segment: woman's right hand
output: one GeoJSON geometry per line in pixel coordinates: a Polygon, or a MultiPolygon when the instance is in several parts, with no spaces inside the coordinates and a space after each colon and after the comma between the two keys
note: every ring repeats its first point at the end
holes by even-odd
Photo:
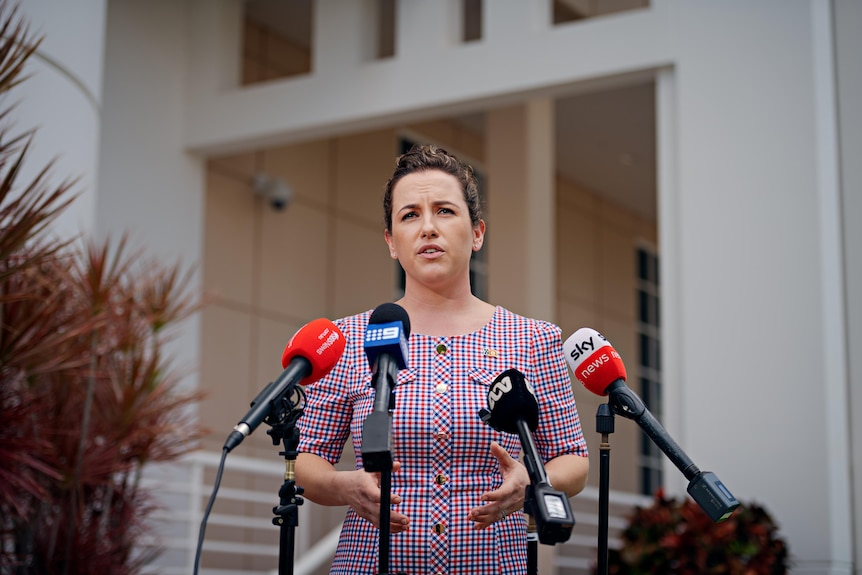
{"type": "MultiPolygon", "coordinates": [[[[349,505],[358,515],[380,529],[380,508],[382,495],[380,485],[380,473],[370,473],[361,469],[345,473],[349,476],[346,486],[349,505]]],[[[409,517],[394,510],[390,510],[390,533],[400,533],[409,529],[409,517]]],[[[401,496],[391,492],[390,497],[390,504],[395,505],[401,502],[401,496]]],[[[392,474],[400,470],[400,462],[393,462],[392,474]]]]}

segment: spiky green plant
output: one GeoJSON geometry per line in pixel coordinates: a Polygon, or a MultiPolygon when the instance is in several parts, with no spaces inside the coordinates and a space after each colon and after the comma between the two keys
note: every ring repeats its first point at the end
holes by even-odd
{"type": "MultiPolygon", "coordinates": [[[[173,327],[201,305],[187,288],[190,271],[152,261],[143,264],[140,253],[128,253],[126,241],[82,244],[45,237],[48,227],[75,198],[72,181],[52,188],[48,183],[49,165],[31,181],[21,185],[21,168],[34,132],[14,136],[6,124],[13,111],[0,109],[0,244],[0,533],[0,574],[134,574],[151,557],[142,542],[146,517],[155,506],[140,485],[142,470],[150,463],[171,460],[194,448],[205,431],[186,414],[200,394],[181,388],[180,374],[172,370],[164,349],[173,327]]],[[[14,7],[0,0],[0,96],[21,81],[22,67],[38,46],[14,7]]]]}

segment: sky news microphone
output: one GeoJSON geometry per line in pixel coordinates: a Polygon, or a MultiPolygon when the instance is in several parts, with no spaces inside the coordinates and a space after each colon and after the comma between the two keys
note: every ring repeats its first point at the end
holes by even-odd
{"type": "Polygon", "coordinates": [[[407,344],[410,333],[410,319],[405,309],[394,303],[384,303],[377,307],[370,316],[364,339],[364,348],[372,374],[372,385],[375,389],[374,408],[363,423],[362,449],[363,467],[368,472],[388,471],[392,469],[393,461],[391,450],[391,412],[395,407],[394,389],[396,384],[398,371],[407,368],[408,351],[407,344]]]}
{"type": "Polygon", "coordinates": [[[535,394],[522,373],[515,369],[509,369],[500,374],[494,381],[487,395],[488,409],[480,409],[479,416],[484,422],[498,431],[518,435],[523,449],[523,457],[531,482],[525,497],[525,512],[534,518],[540,543],[551,545],[569,540],[575,521],[567,494],[553,489],[535,445],[532,434],[538,426],[539,410],[535,394]]]}
{"type": "Polygon", "coordinates": [[[639,396],[626,386],[626,369],[619,354],[599,332],[590,328],[581,328],[565,341],[563,347],[567,362],[576,378],[590,391],[601,396],[609,396],[609,403],[614,413],[633,420],[676,466],[689,481],[688,492],[714,522],[726,519],[740,504],[713,472],[702,472],[684,452],[647,408],[639,396]]]}
{"type": "Polygon", "coordinates": [[[339,360],[345,348],[345,338],[338,328],[328,319],[320,318],[308,323],[298,330],[288,343],[282,355],[282,365],[284,370],[278,378],[267,385],[251,403],[251,408],[235,427],[225,442],[224,449],[229,452],[238,445],[260,425],[270,413],[274,402],[292,393],[297,383],[307,385],[316,381],[328,374],[339,360]]]}

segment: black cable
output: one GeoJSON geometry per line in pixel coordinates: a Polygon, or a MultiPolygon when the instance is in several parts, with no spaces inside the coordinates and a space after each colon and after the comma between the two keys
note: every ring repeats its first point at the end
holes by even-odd
{"type": "Polygon", "coordinates": [[[227,449],[223,449],[221,458],[217,472],[213,490],[201,521],[193,571],[194,575],[198,575],[200,561],[207,520],[213,507],[218,490],[220,485],[228,451],[227,449]]]}

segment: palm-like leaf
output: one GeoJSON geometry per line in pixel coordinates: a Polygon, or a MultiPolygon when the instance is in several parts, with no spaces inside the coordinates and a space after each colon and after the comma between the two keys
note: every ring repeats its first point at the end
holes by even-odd
{"type": "MultiPolygon", "coordinates": [[[[125,237],[113,248],[111,243],[89,244],[83,252],[72,251],[72,240],[44,239],[47,228],[74,199],[71,181],[53,188],[47,184],[50,164],[26,185],[19,185],[22,166],[34,134],[10,135],[7,128],[0,127],[0,422],[0,573],[136,574],[149,557],[138,545],[152,504],[138,482],[143,467],[150,462],[169,460],[193,448],[204,431],[184,413],[201,394],[182,390],[179,374],[171,370],[162,350],[171,326],[195,311],[200,305],[186,288],[191,270],[182,274],[180,266],[141,265],[139,253],[127,253],[125,237]]],[[[6,0],[0,0],[0,96],[21,81],[24,62],[38,46],[6,0]]],[[[0,110],[0,126],[8,125],[10,109],[0,110]]]]}

